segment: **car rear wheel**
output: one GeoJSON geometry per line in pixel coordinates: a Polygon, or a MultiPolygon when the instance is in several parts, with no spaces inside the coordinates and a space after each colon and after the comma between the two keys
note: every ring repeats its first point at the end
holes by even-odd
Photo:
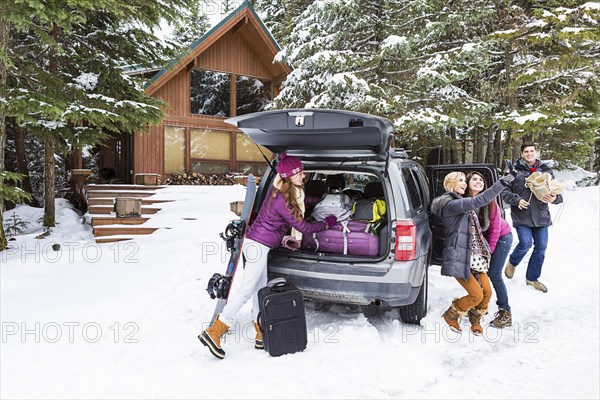
{"type": "Polygon", "coordinates": [[[428,269],[427,267],[423,283],[417,296],[414,303],[406,306],[400,306],[399,311],[400,317],[402,321],[407,324],[412,324],[419,325],[422,318],[426,316],[427,312],[428,278],[428,269]]]}

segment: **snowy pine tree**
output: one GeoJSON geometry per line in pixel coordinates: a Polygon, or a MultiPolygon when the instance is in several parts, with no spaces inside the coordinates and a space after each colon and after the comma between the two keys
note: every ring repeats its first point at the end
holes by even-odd
{"type": "Polygon", "coordinates": [[[550,1],[542,3],[534,2],[519,10],[510,9],[517,14],[505,19],[507,24],[489,35],[488,41],[493,43],[499,60],[502,66],[496,70],[491,80],[497,82],[497,86],[506,93],[505,100],[500,103],[493,118],[499,125],[513,133],[516,139],[524,138],[538,141],[545,150],[544,155],[563,161],[581,162],[582,157],[589,155],[592,143],[593,132],[599,128],[599,115],[596,101],[599,87],[599,65],[597,61],[600,49],[600,4],[581,1],[550,1]]]}
{"type": "Polygon", "coordinates": [[[386,35],[372,27],[378,27],[385,31],[384,14],[378,0],[328,2],[316,1],[307,7],[305,11],[293,20],[294,28],[288,37],[282,39],[283,48],[277,58],[291,64],[294,69],[284,84],[281,92],[275,103],[275,107],[296,107],[343,108],[352,110],[369,111],[384,115],[389,113],[388,104],[379,85],[379,79],[373,68],[373,55],[380,44],[378,40],[386,35]],[[365,10],[370,10],[374,14],[367,14],[365,10]]]}
{"type": "Polygon", "coordinates": [[[255,0],[253,3],[254,7],[260,14],[268,29],[281,45],[285,41],[293,30],[295,25],[294,22],[306,9],[310,5],[315,1],[313,0],[255,0]]]}
{"type": "Polygon", "coordinates": [[[299,2],[270,0],[259,2],[266,14],[266,24],[273,29],[283,48],[277,58],[287,61],[294,69],[275,102],[274,107],[321,107],[340,108],[373,113],[390,117],[397,127],[397,144],[409,145],[415,155],[425,156],[433,146],[455,149],[457,139],[475,140],[475,157],[480,161],[498,162],[502,159],[500,139],[507,141],[508,153],[524,138],[535,138],[548,156],[558,159],[577,162],[589,154],[594,129],[598,127],[598,112],[593,106],[598,87],[598,4],[581,1],[527,1],[523,2],[495,1],[452,2],[429,0],[344,0],[311,2],[296,18],[280,11],[299,2]]]}
{"type": "Polygon", "coordinates": [[[163,17],[168,20],[178,17],[180,8],[187,4],[181,0],[167,3],[151,1],[131,1],[126,3],[108,0],[98,3],[79,1],[37,8],[35,0],[19,8],[10,8],[8,18],[13,27],[11,62],[15,67],[8,73],[7,113],[16,117],[17,123],[42,138],[45,144],[45,226],[54,226],[54,167],[56,146],[65,143],[78,147],[99,142],[112,132],[146,130],[149,124],[159,122],[164,114],[159,107],[162,103],[144,95],[142,84],[126,77],[121,70],[122,64],[139,64],[147,66],[163,62],[166,56],[173,56],[173,49],[166,46],[148,31],[157,26],[163,17]]]}
{"type": "Polygon", "coordinates": [[[184,50],[192,46],[194,42],[201,38],[208,30],[210,26],[207,15],[200,14],[202,13],[197,0],[189,3],[189,8],[182,11],[180,18],[171,22],[174,26],[174,30],[169,36],[168,40],[174,44],[176,48],[182,49],[184,50]]]}

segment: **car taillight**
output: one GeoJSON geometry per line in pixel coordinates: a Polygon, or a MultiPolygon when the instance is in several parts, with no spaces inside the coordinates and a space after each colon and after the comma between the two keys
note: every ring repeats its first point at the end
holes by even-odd
{"type": "Polygon", "coordinates": [[[416,259],[416,226],[413,220],[397,220],[395,224],[396,235],[395,238],[395,261],[407,261],[416,259]]]}

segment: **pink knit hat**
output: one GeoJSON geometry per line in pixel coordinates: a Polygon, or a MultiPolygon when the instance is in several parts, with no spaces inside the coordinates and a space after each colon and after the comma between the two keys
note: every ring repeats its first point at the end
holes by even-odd
{"type": "Polygon", "coordinates": [[[282,178],[288,179],[304,170],[304,166],[299,158],[292,156],[288,156],[285,154],[281,154],[279,162],[277,166],[277,171],[282,178]]]}

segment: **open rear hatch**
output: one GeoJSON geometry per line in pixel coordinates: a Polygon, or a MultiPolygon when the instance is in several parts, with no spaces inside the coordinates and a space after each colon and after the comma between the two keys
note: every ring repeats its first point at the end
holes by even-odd
{"type": "Polygon", "coordinates": [[[290,110],[276,110],[249,114],[225,120],[228,124],[234,125],[247,134],[254,142],[263,146],[275,153],[284,153],[307,159],[315,158],[337,160],[386,160],[393,135],[393,126],[388,119],[366,114],[340,110],[312,109],[292,109],[290,110]]]}

